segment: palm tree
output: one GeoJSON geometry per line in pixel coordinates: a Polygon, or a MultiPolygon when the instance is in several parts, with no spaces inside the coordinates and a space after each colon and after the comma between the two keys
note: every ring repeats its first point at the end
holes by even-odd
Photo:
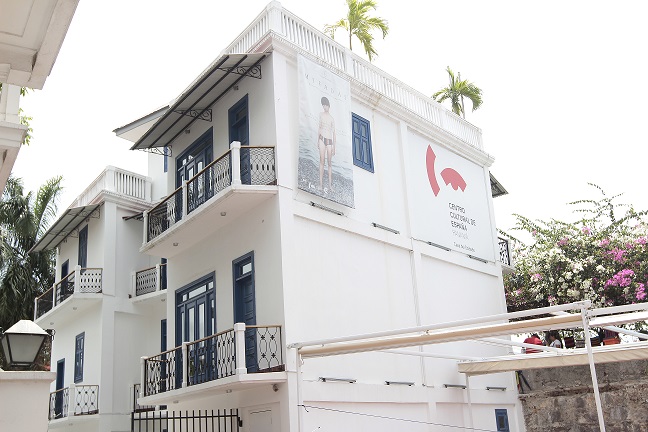
{"type": "Polygon", "coordinates": [[[36,242],[46,231],[57,213],[57,202],[62,189],[62,177],[59,176],[51,179],[41,186],[35,195],[31,192],[24,195],[22,179],[9,177],[0,201],[0,326],[6,329],[20,319],[33,319],[34,298],[49,289],[55,281],[55,258],[52,250],[28,253],[36,242]]]}
{"type": "Polygon", "coordinates": [[[348,9],[346,18],[342,18],[338,22],[325,26],[324,31],[333,39],[335,32],[338,28],[343,28],[349,33],[349,49],[352,49],[352,39],[355,34],[362,45],[370,61],[374,58],[377,54],[372,44],[374,38],[371,32],[376,29],[380,29],[384,40],[389,30],[388,21],[382,18],[368,16],[371,9],[375,10],[378,6],[374,0],[346,0],[348,9]]]}
{"type": "Polygon", "coordinates": [[[442,102],[448,99],[451,101],[452,111],[459,116],[461,114],[465,120],[464,97],[469,99],[472,103],[472,111],[474,111],[480,107],[482,103],[482,90],[472,83],[467,80],[461,80],[460,72],[456,78],[449,66],[446,69],[449,76],[450,83],[448,87],[446,87],[435,93],[432,97],[438,102],[442,102]]]}

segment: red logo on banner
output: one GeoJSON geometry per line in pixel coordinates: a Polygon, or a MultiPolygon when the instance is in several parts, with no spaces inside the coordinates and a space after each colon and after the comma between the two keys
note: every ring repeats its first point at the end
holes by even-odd
{"type": "MultiPolygon", "coordinates": [[[[438,196],[440,189],[439,183],[438,183],[435,169],[436,155],[430,146],[428,146],[426,156],[426,163],[428,178],[433,192],[435,196],[438,196]]],[[[467,185],[462,176],[455,170],[451,168],[446,168],[441,172],[441,176],[446,185],[450,185],[455,191],[459,189],[463,192],[466,189],[467,185]]]]}

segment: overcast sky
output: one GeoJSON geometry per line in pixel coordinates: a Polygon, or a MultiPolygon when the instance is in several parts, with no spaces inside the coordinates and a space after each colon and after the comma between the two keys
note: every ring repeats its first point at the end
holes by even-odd
{"type": "MultiPolygon", "coordinates": [[[[483,107],[467,114],[467,120],[482,129],[485,150],[496,158],[491,171],[510,193],[495,200],[497,226],[506,230],[513,225],[512,212],[534,218],[573,218],[565,203],[597,194],[586,183],[595,182],[611,194],[624,193],[623,201],[648,210],[648,196],[644,191],[648,158],[647,139],[648,64],[647,57],[648,25],[644,24],[648,7],[644,1],[547,1],[379,0],[376,15],[388,19],[391,31],[386,40],[376,40],[378,55],[375,65],[429,96],[447,84],[447,65],[483,89],[483,107]]],[[[108,164],[146,174],[146,153],[128,150],[131,143],[115,137],[111,131],[172,101],[265,8],[266,0],[218,1],[119,0],[107,1],[81,0],[54,68],[42,91],[35,91],[21,101],[25,113],[33,117],[34,137],[30,146],[22,148],[13,171],[32,191],[53,175],[63,175],[65,190],[59,209],[64,210],[108,164]]],[[[284,0],[281,5],[319,29],[343,17],[346,1],[284,0]]],[[[344,43],[344,35],[338,32],[338,40],[344,43]]]]}

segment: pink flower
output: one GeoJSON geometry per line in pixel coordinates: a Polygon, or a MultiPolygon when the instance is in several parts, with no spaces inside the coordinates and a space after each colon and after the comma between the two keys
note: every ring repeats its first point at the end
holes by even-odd
{"type": "Polygon", "coordinates": [[[607,252],[608,255],[612,256],[613,260],[618,262],[623,263],[625,262],[625,258],[623,256],[626,252],[627,251],[622,249],[616,248],[615,248],[610,251],[607,252]]]}
{"type": "Polygon", "coordinates": [[[635,295],[636,299],[640,301],[645,299],[647,295],[645,291],[645,285],[642,283],[641,282],[635,292],[635,295]]]}
{"type": "Polygon", "coordinates": [[[565,237],[558,241],[557,245],[559,246],[563,246],[567,244],[569,240],[567,237],[565,237]]]}
{"type": "Polygon", "coordinates": [[[604,239],[599,242],[599,246],[602,247],[609,245],[610,243],[609,239],[604,239]]]}
{"type": "Polygon", "coordinates": [[[591,233],[591,229],[589,227],[585,226],[584,225],[581,229],[582,233],[587,234],[585,235],[590,235],[591,233]]]}
{"type": "Polygon", "coordinates": [[[645,245],[648,241],[648,239],[645,237],[640,237],[634,241],[638,244],[645,245]]]}
{"type": "Polygon", "coordinates": [[[538,273],[531,275],[531,280],[536,282],[542,280],[542,275],[538,273]]]}
{"type": "Polygon", "coordinates": [[[628,269],[624,269],[619,272],[605,282],[605,289],[611,286],[626,287],[630,285],[635,274],[632,270],[628,269]]]}

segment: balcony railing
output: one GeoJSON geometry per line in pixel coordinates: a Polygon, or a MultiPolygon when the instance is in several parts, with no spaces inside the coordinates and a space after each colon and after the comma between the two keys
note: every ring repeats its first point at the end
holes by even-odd
{"type": "Polygon", "coordinates": [[[142,358],[142,377],[144,384],[141,396],[148,396],[180,388],[217,380],[234,375],[280,371],[284,370],[281,333],[281,326],[247,326],[243,323],[237,323],[233,328],[196,341],[185,343],[181,346],[154,356],[142,358]]]}
{"type": "Polygon", "coordinates": [[[226,188],[233,185],[270,185],[276,183],[276,177],[274,147],[258,147],[242,146],[237,142],[232,142],[230,150],[211,163],[149,211],[144,214],[146,234],[145,242],[149,242],[159,236],[226,188]]]}
{"type": "Polygon", "coordinates": [[[154,411],[157,407],[154,405],[141,405],[137,402],[141,394],[141,385],[142,384],[138,383],[133,385],[133,407],[132,412],[139,412],[154,411]]]}
{"type": "Polygon", "coordinates": [[[102,293],[102,268],[83,268],[76,266],[74,271],[64,277],[51,288],[40,296],[35,299],[35,309],[34,314],[36,319],[48,312],[63,302],[74,293],[102,293]]]}
{"type": "Polygon", "coordinates": [[[78,207],[90,204],[103,191],[128,197],[150,202],[151,198],[151,190],[152,184],[150,178],[115,167],[109,166],[95,180],[84,192],[79,195],[75,202],[71,207],[78,207]]]}
{"type": "Polygon", "coordinates": [[[136,297],[155,292],[158,292],[162,290],[166,290],[167,286],[166,270],[167,268],[166,264],[162,263],[155,266],[132,273],[132,280],[131,297],[136,297]]]}
{"type": "Polygon", "coordinates": [[[251,52],[265,49],[263,43],[271,31],[275,37],[288,41],[291,44],[321,59],[352,77],[364,85],[374,90],[383,96],[474,147],[483,149],[481,130],[443,107],[431,98],[412,88],[363,59],[290,12],[282,8],[280,4],[273,2],[222,52],[229,54],[251,52]]]}
{"type": "Polygon", "coordinates": [[[512,267],[512,262],[509,245],[509,240],[498,236],[498,242],[500,255],[500,259],[501,263],[512,267]]]}
{"type": "Polygon", "coordinates": [[[73,416],[90,415],[99,413],[99,385],[73,385],[50,393],[49,414],[49,420],[53,420],[73,416]]]}

